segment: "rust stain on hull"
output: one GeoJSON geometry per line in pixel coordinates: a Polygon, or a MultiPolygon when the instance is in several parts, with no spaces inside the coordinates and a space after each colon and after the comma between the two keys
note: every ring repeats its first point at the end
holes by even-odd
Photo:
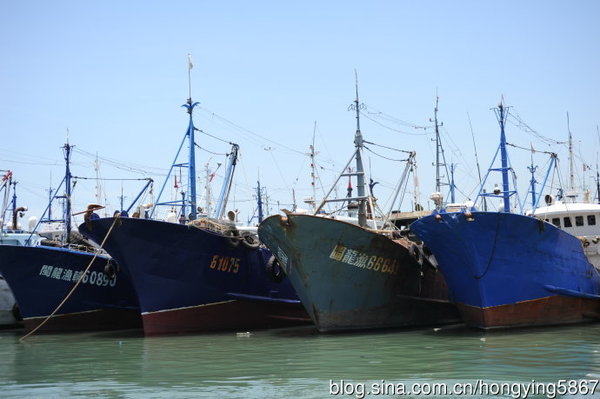
{"type": "Polygon", "coordinates": [[[482,308],[461,304],[457,305],[466,324],[481,329],[536,326],[557,324],[576,323],[600,319],[600,300],[562,296],[552,296],[513,304],[482,308]]]}

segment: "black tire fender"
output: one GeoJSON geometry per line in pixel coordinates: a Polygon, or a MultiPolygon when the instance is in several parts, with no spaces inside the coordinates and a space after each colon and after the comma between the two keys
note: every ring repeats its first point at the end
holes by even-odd
{"type": "Polygon", "coordinates": [[[409,247],[409,253],[414,260],[421,266],[423,263],[424,254],[422,252],[421,248],[416,244],[412,243],[409,247]]]}
{"type": "Polygon", "coordinates": [[[258,238],[255,234],[249,233],[244,233],[246,234],[242,234],[241,241],[243,245],[249,249],[256,249],[260,246],[260,242],[258,238]]]}
{"type": "Polygon", "coordinates": [[[230,246],[234,248],[238,246],[241,240],[240,238],[240,234],[238,230],[234,228],[228,230],[225,234],[227,241],[230,246]]]}
{"type": "Polygon", "coordinates": [[[271,280],[278,283],[282,281],[284,277],[284,271],[279,261],[276,257],[272,255],[266,265],[266,270],[267,274],[271,280]]]}

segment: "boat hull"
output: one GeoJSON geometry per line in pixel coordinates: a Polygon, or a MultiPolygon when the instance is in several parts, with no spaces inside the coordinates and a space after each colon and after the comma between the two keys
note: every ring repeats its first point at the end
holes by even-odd
{"type": "Polygon", "coordinates": [[[541,220],[519,214],[484,212],[472,212],[470,218],[460,212],[428,216],[414,222],[409,228],[423,240],[433,253],[447,282],[452,300],[456,302],[466,323],[471,326],[485,329],[489,328],[562,324],[589,321],[600,315],[600,280],[598,272],[587,260],[581,242],[575,237],[541,220]]]}
{"type": "Polygon", "coordinates": [[[442,275],[432,267],[420,265],[409,252],[406,240],[395,241],[352,224],[331,219],[309,215],[290,214],[284,217],[278,215],[267,218],[259,227],[259,237],[273,252],[281,262],[286,274],[291,281],[303,304],[319,331],[324,332],[420,326],[458,322],[459,318],[456,308],[448,301],[446,287],[442,275]]]}
{"type": "MultiPolygon", "coordinates": [[[[238,240],[192,226],[147,219],[120,218],[106,240],[105,248],[132,276],[140,304],[145,335],[155,335],[188,333],[223,330],[243,330],[309,323],[310,321],[289,281],[273,279],[266,266],[272,254],[265,247],[250,247],[238,240]]],[[[85,235],[97,242],[102,241],[113,223],[114,218],[99,218],[82,225],[78,228],[85,235]]]]}
{"type": "Polygon", "coordinates": [[[14,296],[7,283],[5,279],[0,275],[0,328],[5,328],[17,326],[20,323],[21,319],[18,313],[18,308],[14,296]]]}
{"type": "MultiPolygon", "coordinates": [[[[10,287],[18,304],[25,328],[29,330],[34,329],[48,317],[68,295],[83,272],[93,259],[93,254],[63,248],[39,246],[34,247],[3,245],[0,248],[0,271],[10,287]]],[[[99,255],[94,261],[79,285],[48,322],[44,323],[39,331],[52,332],[141,328],[141,319],[136,297],[128,275],[122,271],[117,270],[115,275],[111,280],[104,271],[109,258],[99,255]]]]}

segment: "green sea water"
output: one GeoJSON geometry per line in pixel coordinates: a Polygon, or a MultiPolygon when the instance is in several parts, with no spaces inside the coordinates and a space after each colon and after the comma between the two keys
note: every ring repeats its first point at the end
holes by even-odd
{"type": "MultiPolygon", "coordinates": [[[[21,331],[0,331],[0,398],[337,398],[366,397],[370,398],[439,397],[516,397],[517,390],[501,392],[489,391],[490,384],[510,384],[547,383],[568,385],[591,384],[600,377],[600,324],[585,324],[576,326],[485,332],[459,327],[327,335],[319,334],[311,327],[183,336],[145,337],[138,331],[126,331],[32,336],[20,343],[21,331]],[[436,395],[401,391],[402,386],[445,384],[475,384],[477,380],[488,385],[488,392],[475,392],[462,396],[450,393],[436,395]]],[[[600,398],[600,385],[593,394],[587,389],[570,391],[573,395],[554,395],[558,397],[600,398]]],[[[547,392],[537,393],[525,397],[548,397],[547,392]]]]}

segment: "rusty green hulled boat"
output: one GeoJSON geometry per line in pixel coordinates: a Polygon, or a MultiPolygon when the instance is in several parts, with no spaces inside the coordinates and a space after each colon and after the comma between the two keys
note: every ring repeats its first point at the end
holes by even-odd
{"type": "Polygon", "coordinates": [[[403,237],[394,239],[384,233],[373,231],[345,221],[319,216],[289,213],[285,216],[277,215],[265,219],[259,227],[260,240],[268,246],[279,262],[270,268],[275,275],[281,267],[289,279],[318,330],[324,332],[437,325],[461,322],[455,306],[448,300],[446,284],[442,274],[426,259],[418,245],[403,237]]]}

